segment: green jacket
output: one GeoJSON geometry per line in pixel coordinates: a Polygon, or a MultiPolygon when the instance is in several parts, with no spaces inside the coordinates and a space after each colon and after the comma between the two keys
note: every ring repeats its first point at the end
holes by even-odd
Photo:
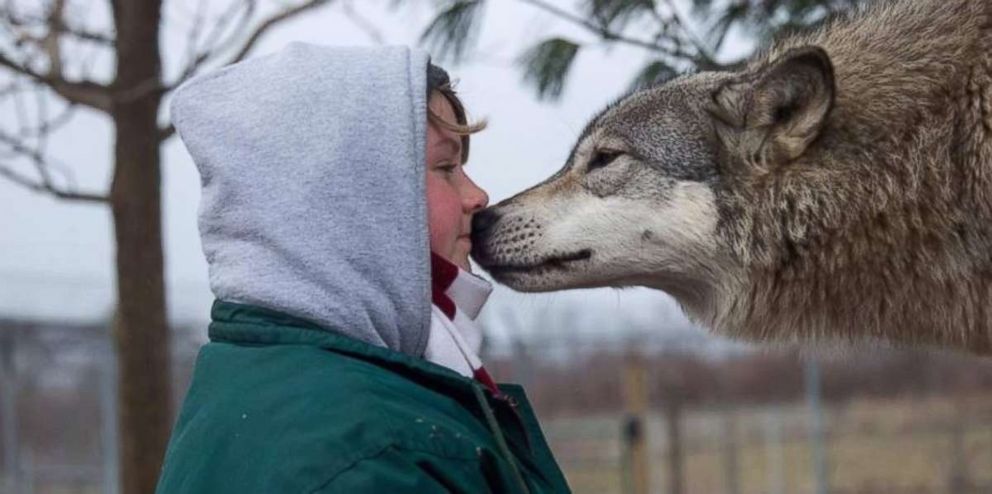
{"type": "Polygon", "coordinates": [[[495,396],[477,382],[435,364],[330,332],[304,321],[256,307],[216,301],[213,309],[208,342],[199,353],[192,382],[171,438],[157,490],[159,494],[188,493],[420,493],[453,492],[547,493],[570,492],[555,462],[522,389],[515,385],[501,385],[504,396],[495,396]]]}

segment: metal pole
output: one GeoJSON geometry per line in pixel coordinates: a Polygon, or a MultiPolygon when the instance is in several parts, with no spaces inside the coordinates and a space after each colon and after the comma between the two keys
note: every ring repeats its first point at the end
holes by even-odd
{"type": "Polygon", "coordinates": [[[768,471],[767,475],[769,483],[768,488],[770,494],[786,494],[784,472],[784,462],[782,420],[782,415],[777,407],[766,415],[765,424],[766,448],[766,453],[768,465],[768,471]]]}
{"type": "Polygon", "coordinates": [[[740,494],[739,477],[738,446],[737,441],[737,429],[736,418],[733,410],[728,406],[724,412],[723,423],[724,429],[722,446],[723,452],[723,470],[726,493],[731,494],[740,494]]]}
{"type": "Polygon", "coordinates": [[[3,466],[3,471],[5,475],[4,492],[18,493],[20,488],[18,459],[19,455],[18,421],[17,412],[18,386],[14,362],[16,335],[13,329],[0,329],[0,435],[2,435],[4,449],[3,466]]]}
{"type": "Polygon", "coordinates": [[[810,443],[811,443],[816,494],[828,494],[829,490],[825,431],[823,413],[821,402],[821,383],[819,364],[811,358],[806,360],[804,366],[805,384],[808,404],[810,408],[811,420],[810,443]]]}
{"type": "Polygon", "coordinates": [[[35,485],[35,467],[32,449],[26,448],[24,452],[22,469],[24,474],[23,477],[22,494],[36,494],[35,485]]]}
{"type": "Polygon", "coordinates": [[[119,464],[117,414],[117,358],[112,344],[109,340],[104,348],[104,353],[100,392],[101,402],[101,433],[103,468],[103,494],[119,494],[119,464]]]}
{"type": "Polygon", "coordinates": [[[949,431],[950,437],[950,449],[949,453],[950,465],[948,492],[955,493],[969,492],[972,488],[968,471],[968,456],[966,452],[965,439],[968,417],[959,395],[955,400],[955,409],[956,415],[950,425],[949,431]]]}

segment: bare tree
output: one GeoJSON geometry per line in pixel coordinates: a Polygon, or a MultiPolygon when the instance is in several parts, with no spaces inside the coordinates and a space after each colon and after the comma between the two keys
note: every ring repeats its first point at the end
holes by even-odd
{"type": "MultiPolygon", "coordinates": [[[[162,100],[178,85],[208,67],[216,67],[244,59],[264,35],[287,20],[329,4],[333,0],[287,0],[264,6],[257,0],[228,0],[219,8],[208,8],[209,2],[169,2],[181,13],[163,19],[163,0],[0,0],[0,105],[11,110],[0,129],[0,176],[30,189],[63,200],[106,205],[111,209],[117,248],[116,265],[118,300],[113,330],[120,371],[119,393],[122,491],[126,493],[153,493],[171,426],[169,352],[163,267],[160,178],[161,147],[174,133],[174,127],[159,122],[162,100]],[[80,191],[73,185],[68,165],[55,159],[46,146],[50,136],[70,122],[79,107],[103,115],[111,121],[115,139],[111,181],[108,191],[80,191]],[[160,36],[169,29],[184,29],[187,42],[184,64],[171,80],[164,77],[160,36]],[[104,25],[95,27],[90,14],[105,11],[104,25]],[[98,73],[101,59],[109,69],[98,73]]],[[[348,0],[338,0],[347,16],[371,32],[371,27],[348,0]]]]}

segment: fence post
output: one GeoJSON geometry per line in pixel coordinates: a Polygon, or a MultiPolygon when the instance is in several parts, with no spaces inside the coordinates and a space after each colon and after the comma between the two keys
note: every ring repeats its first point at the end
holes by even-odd
{"type": "Polygon", "coordinates": [[[21,466],[23,476],[22,489],[21,494],[36,494],[35,483],[35,479],[36,469],[34,463],[33,451],[29,448],[25,448],[23,455],[23,463],[21,466]]]}
{"type": "Polygon", "coordinates": [[[646,438],[646,428],[645,417],[648,400],[646,382],[646,371],[643,357],[634,353],[628,356],[624,371],[624,381],[626,409],[626,421],[623,433],[623,437],[627,459],[629,463],[627,489],[632,494],[647,494],[649,489],[648,454],[646,438]]]}
{"type": "Polygon", "coordinates": [[[766,453],[768,468],[767,476],[769,481],[768,490],[768,494],[786,494],[784,474],[784,463],[782,423],[782,414],[777,407],[766,414],[765,421],[766,453]]]}
{"type": "Polygon", "coordinates": [[[737,428],[735,412],[728,406],[724,412],[723,457],[724,477],[727,494],[739,494],[740,490],[739,483],[739,466],[738,457],[737,428]]]}
{"type": "Polygon", "coordinates": [[[972,487],[970,482],[967,464],[968,460],[965,450],[965,435],[968,417],[965,407],[959,395],[955,399],[955,414],[949,428],[951,452],[949,452],[950,466],[948,492],[957,494],[971,492],[972,487]]]}
{"type": "Polygon", "coordinates": [[[681,398],[675,395],[680,390],[676,389],[668,393],[664,404],[667,435],[668,480],[668,494],[683,494],[684,488],[684,453],[682,433],[682,405],[681,398]]]}
{"type": "Polygon", "coordinates": [[[810,409],[812,424],[810,435],[813,463],[815,490],[815,494],[828,494],[829,490],[827,462],[825,429],[821,399],[821,381],[819,365],[812,357],[804,361],[804,372],[807,401],[810,409]]]}

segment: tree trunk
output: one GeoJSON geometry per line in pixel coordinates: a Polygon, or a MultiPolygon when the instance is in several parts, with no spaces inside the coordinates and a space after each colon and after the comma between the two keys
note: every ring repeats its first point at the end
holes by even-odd
{"type": "Polygon", "coordinates": [[[170,371],[170,350],[166,311],[161,223],[160,150],[157,135],[157,116],[161,97],[155,90],[161,75],[161,62],[158,42],[161,0],[119,0],[113,2],[117,36],[117,72],[114,84],[115,100],[112,115],[116,130],[115,169],[111,191],[111,199],[117,249],[118,304],[114,332],[119,365],[119,428],[121,464],[121,485],[123,494],[146,494],[154,492],[171,426],[170,371]]]}

